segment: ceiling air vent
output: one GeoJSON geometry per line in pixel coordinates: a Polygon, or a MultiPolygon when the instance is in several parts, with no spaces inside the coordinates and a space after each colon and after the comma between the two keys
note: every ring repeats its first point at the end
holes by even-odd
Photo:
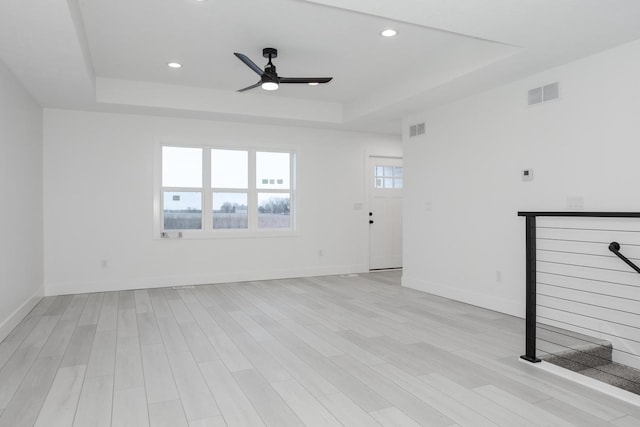
{"type": "Polygon", "coordinates": [[[528,102],[528,105],[533,105],[557,99],[559,98],[559,84],[560,83],[557,82],[549,84],[529,90],[527,98],[528,102]]]}
{"type": "Polygon", "coordinates": [[[411,125],[409,129],[409,137],[413,137],[425,134],[425,122],[414,125],[411,125]]]}

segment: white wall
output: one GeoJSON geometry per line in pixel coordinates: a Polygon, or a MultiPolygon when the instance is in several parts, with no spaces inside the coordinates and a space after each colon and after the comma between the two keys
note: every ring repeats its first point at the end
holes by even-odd
{"type": "Polygon", "coordinates": [[[640,211],[640,40],[438,108],[407,117],[404,123],[405,192],[404,285],[511,314],[524,316],[524,219],[515,216],[519,210],[567,210],[567,197],[584,197],[584,210],[640,211]],[[530,107],[526,105],[527,90],[557,81],[561,84],[561,100],[530,107]],[[426,135],[408,139],[406,126],[426,120],[426,135]],[[520,181],[520,170],[534,168],[534,182],[520,181]]]}
{"type": "Polygon", "coordinates": [[[365,152],[400,155],[402,147],[400,138],[357,133],[158,117],[51,110],[46,109],[44,124],[44,160],[45,286],[47,295],[121,289],[290,277],[310,275],[360,272],[368,270],[368,220],[366,209],[354,210],[354,203],[365,203],[364,164],[365,152]],[[191,240],[159,240],[153,232],[154,150],[159,139],[180,142],[206,142],[256,147],[281,147],[297,149],[299,234],[293,237],[191,240]],[[107,268],[102,268],[102,260],[107,260],[107,268]]]}
{"type": "Polygon", "coordinates": [[[0,342],[10,331],[29,311],[43,293],[42,157],[42,110],[32,97],[24,89],[2,61],[0,61],[0,198],[2,205],[0,212],[0,222],[3,226],[0,241],[0,342]]]}

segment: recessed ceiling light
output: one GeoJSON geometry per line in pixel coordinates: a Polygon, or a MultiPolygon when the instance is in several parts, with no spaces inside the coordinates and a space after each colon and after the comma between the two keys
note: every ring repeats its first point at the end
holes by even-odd
{"type": "Polygon", "coordinates": [[[397,31],[392,29],[387,29],[381,32],[381,34],[382,36],[387,37],[392,37],[396,35],[397,35],[397,31]]]}
{"type": "Polygon", "coordinates": [[[181,68],[182,66],[182,64],[175,62],[171,62],[167,63],[167,66],[171,68],[181,68]]]}
{"type": "Polygon", "coordinates": [[[308,85],[312,86],[316,86],[319,85],[319,82],[309,82],[308,85]]]}

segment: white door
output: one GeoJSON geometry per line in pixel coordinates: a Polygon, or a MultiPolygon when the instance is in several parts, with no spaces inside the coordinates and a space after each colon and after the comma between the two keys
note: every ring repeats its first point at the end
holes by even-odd
{"type": "Polygon", "coordinates": [[[371,156],[368,163],[370,188],[369,218],[370,236],[370,269],[402,268],[402,191],[404,178],[403,174],[402,159],[395,157],[381,157],[371,156]]]}

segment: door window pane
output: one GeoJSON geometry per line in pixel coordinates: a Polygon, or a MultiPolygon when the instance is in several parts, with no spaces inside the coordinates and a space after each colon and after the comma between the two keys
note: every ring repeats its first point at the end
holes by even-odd
{"type": "Polygon", "coordinates": [[[403,166],[375,166],[374,173],[375,171],[375,189],[403,189],[403,166]]]}
{"type": "Polygon", "coordinates": [[[162,147],[162,186],[167,187],[179,187],[198,188],[202,187],[202,148],[172,147],[165,147],[162,147]]]}
{"type": "Polygon", "coordinates": [[[202,229],[202,196],[201,192],[169,192],[165,191],[163,194],[163,210],[164,230],[202,229]]]}
{"type": "Polygon", "coordinates": [[[213,192],[213,229],[244,229],[248,228],[248,216],[247,193],[213,192]]]}
{"type": "Polygon", "coordinates": [[[290,153],[264,152],[256,152],[256,176],[257,180],[256,185],[258,189],[290,189],[290,153]]]}
{"type": "Polygon", "coordinates": [[[242,189],[248,188],[248,152],[239,150],[228,150],[212,149],[212,187],[219,188],[242,189]]]}
{"type": "Polygon", "coordinates": [[[258,193],[258,228],[291,228],[290,209],[290,193],[258,193]]]}

